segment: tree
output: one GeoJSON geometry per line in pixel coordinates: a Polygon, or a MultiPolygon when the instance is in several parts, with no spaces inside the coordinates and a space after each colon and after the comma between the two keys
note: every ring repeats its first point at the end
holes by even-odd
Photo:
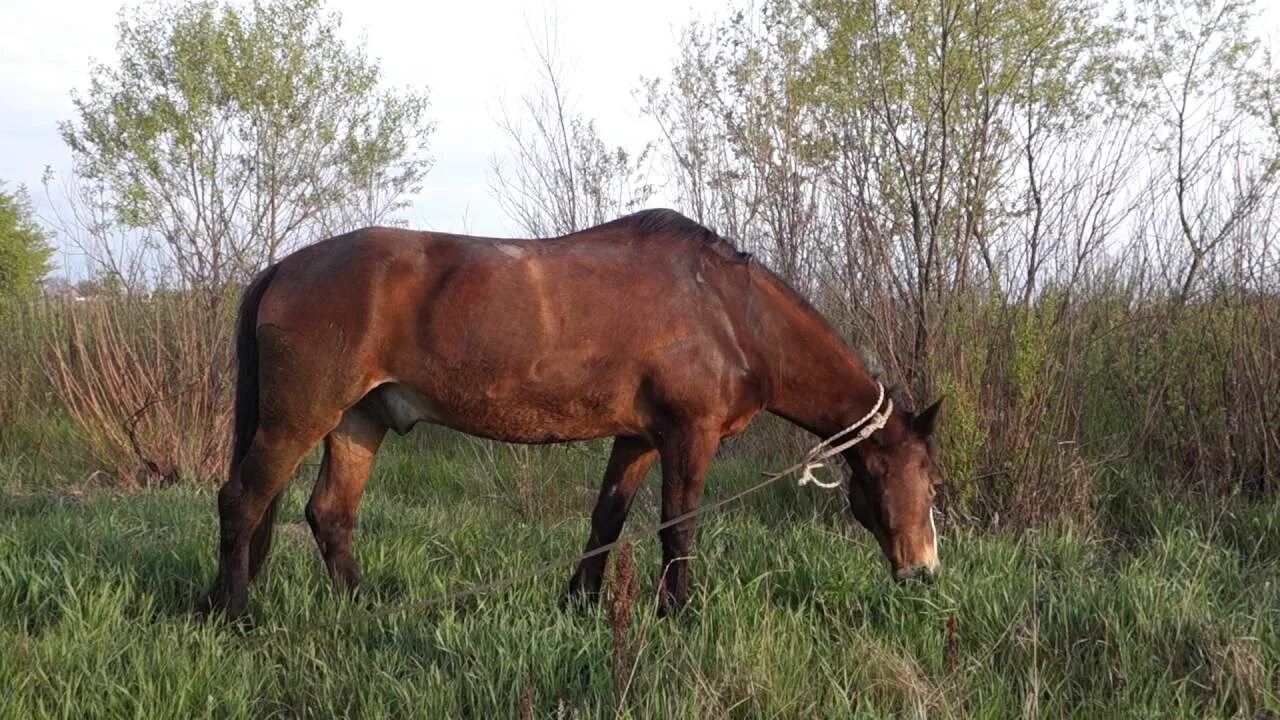
{"type": "Polygon", "coordinates": [[[1159,211],[1177,227],[1158,234],[1168,240],[1165,249],[1175,295],[1182,304],[1193,298],[1199,281],[1224,245],[1258,214],[1270,211],[1280,187],[1277,182],[1275,115],[1266,102],[1268,84],[1274,82],[1260,39],[1252,28],[1256,10],[1251,0],[1143,0],[1137,4],[1134,22],[1142,78],[1150,84],[1150,109],[1154,122],[1150,145],[1153,156],[1168,175],[1157,195],[1159,211]]]}
{"type": "Polygon", "coordinates": [[[594,122],[573,111],[562,66],[555,54],[554,25],[550,25],[542,42],[534,44],[533,54],[542,87],[521,97],[520,114],[504,110],[498,124],[509,142],[515,162],[508,166],[495,157],[490,168],[490,190],[504,210],[526,233],[538,237],[565,234],[608,221],[645,203],[654,191],[644,178],[643,168],[650,152],[648,146],[634,157],[621,147],[608,148],[600,137],[594,122]]]}
{"type": "Polygon", "coordinates": [[[803,287],[808,279],[802,271],[807,251],[817,247],[821,172],[813,161],[812,106],[796,89],[795,79],[815,49],[813,27],[804,4],[786,0],[769,0],[756,11],[737,10],[726,21],[712,25],[693,24],[682,37],[680,55],[667,83],[654,79],[646,82],[645,110],[660,126],[680,202],[697,218],[763,258],[786,280],[803,287]]]}
{"type": "MultiPolygon", "coordinates": [[[[813,296],[841,284],[843,299],[859,318],[876,318],[880,327],[865,333],[901,350],[885,362],[903,378],[922,375],[953,310],[971,308],[973,296],[953,303],[955,294],[1008,293],[1028,303],[1042,285],[1045,266],[1059,259],[1065,203],[1084,193],[1059,171],[1081,166],[1068,159],[1088,120],[1101,114],[1092,106],[1114,37],[1089,3],[1076,0],[946,2],[938,3],[825,0],[769,0],[709,27],[695,26],[686,34],[670,83],[650,82],[647,109],[662,129],[683,202],[762,256],[785,277],[813,296]],[[909,338],[886,340],[909,317],[909,338]]],[[[1089,171],[1084,179],[1097,186],[1107,174],[1089,171]]]]}
{"type": "Polygon", "coordinates": [[[190,4],[153,6],[120,16],[117,64],[93,64],[88,91],[73,94],[75,117],[60,128],[73,153],[76,173],[114,219],[160,251],[188,286],[214,288],[242,278],[294,245],[355,225],[389,222],[432,165],[424,151],[433,126],[426,118],[426,95],[381,89],[378,62],[339,39],[340,16],[322,13],[318,0],[258,0],[247,6],[207,0],[190,4]]]}
{"type": "Polygon", "coordinates": [[[51,270],[50,260],[52,253],[47,233],[35,219],[29,197],[25,189],[20,187],[16,192],[11,193],[4,190],[4,183],[0,182],[0,312],[6,311],[14,302],[31,297],[39,291],[41,281],[51,270]]]}

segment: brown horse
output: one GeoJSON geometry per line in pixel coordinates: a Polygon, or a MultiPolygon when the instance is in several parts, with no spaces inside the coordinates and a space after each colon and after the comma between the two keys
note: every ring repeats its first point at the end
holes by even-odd
{"type": "MultiPolygon", "coordinates": [[[[388,428],[403,434],[419,421],[438,423],[467,433],[509,442],[550,443],[613,436],[615,440],[591,523],[588,550],[617,540],[638,486],[655,460],[662,462],[662,518],[675,518],[698,506],[707,469],[722,439],[740,432],[760,411],[768,410],[824,438],[839,433],[874,408],[881,387],[815,309],[783,282],[706,228],[670,210],[649,210],[557,239],[490,239],[382,228],[364,229],[301,249],[261,273],[244,293],[238,324],[235,441],[229,479],[219,492],[220,548],[218,577],[205,604],[234,617],[246,611],[248,585],[266,560],[280,493],[307,451],[323,440],[325,456],[306,513],[332,580],[339,589],[354,589],[362,579],[351,548],[356,512],[378,448],[388,428]]],[[[938,565],[932,516],[935,470],[928,447],[938,404],[916,415],[898,405],[883,428],[843,454],[854,469],[848,495],[855,518],[873,532],[897,577],[934,573],[938,565]]],[[[687,599],[693,519],[663,530],[664,610],[678,607],[687,599]]],[[[582,561],[568,586],[570,597],[598,597],[606,556],[582,561]]]]}

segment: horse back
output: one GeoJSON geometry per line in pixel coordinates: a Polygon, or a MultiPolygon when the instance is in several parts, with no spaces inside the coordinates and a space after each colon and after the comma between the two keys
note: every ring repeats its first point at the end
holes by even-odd
{"type": "Polygon", "coordinates": [[[643,237],[617,229],[550,239],[523,240],[483,238],[372,227],[307,247],[283,261],[259,308],[258,324],[290,338],[291,349],[325,353],[345,368],[346,399],[365,396],[381,386],[382,405],[400,407],[400,420],[438,422],[481,435],[528,442],[637,433],[675,412],[694,417],[719,418],[753,405],[750,354],[743,344],[749,330],[741,269],[730,259],[675,237],[643,237]]]}

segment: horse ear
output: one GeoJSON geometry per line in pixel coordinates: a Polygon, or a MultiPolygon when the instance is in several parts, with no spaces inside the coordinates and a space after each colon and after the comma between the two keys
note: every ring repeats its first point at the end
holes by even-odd
{"type": "Polygon", "coordinates": [[[919,436],[924,437],[928,437],[933,434],[936,421],[942,402],[941,398],[935,402],[924,410],[914,415],[912,419],[912,427],[919,436]]]}

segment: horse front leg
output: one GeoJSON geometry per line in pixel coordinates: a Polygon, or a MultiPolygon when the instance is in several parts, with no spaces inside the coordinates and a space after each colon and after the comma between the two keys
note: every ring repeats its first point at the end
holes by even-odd
{"type": "MultiPolygon", "coordinates": [[[[617,437],[614,442],[596,505],[591,515],[591,529],[585,551],[589,552],[616,541],[620,534],[635,494],[657,456],[657,450],[644,439],[629,437],[617,437]]],[[[598,601],[608,552],[581,561],[571,579],[562,605],[581,600],[593,603],[598,601]]]]}
{"type": "MultiPolygon", "coordinates": [[[[721,438],[719,431],[702,428],[690,428],[665,434],[660,450],[663,476],[662,518],[665,523],[698,508],[706,473],[714,457],[721,438]]],[[[663,571],[660,588],[659,614],[666,616],[687,604],[689,588],[689,563],[696,518],[689,518],[660,531],[663,557],[663,571]]]]}

